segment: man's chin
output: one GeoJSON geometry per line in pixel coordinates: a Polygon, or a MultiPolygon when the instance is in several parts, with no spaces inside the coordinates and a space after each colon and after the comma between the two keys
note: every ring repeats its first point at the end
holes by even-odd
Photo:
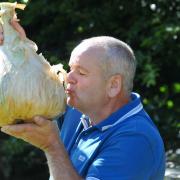
{"type": "Polygon", "coordinates": [[[67,97],[67,102],[66,100],[67,104],[68,105],[75,108],[76,109],[82,112],[83,111],[81,111],[83,106],[82,105],[79,101],[76,101],[76,99],[71,97],[67,97]]]}
{"type": "Polygon", "coordinates": [[[67,101],[67,105],[72,106],[70,107],[75,107],[75,105],[74,101],[70,98],[68,96],[67,101]]]}

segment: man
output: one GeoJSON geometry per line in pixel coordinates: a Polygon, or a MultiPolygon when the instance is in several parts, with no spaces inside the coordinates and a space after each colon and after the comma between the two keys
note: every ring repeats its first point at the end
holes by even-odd
{"type": "Polygon", "coordinates": [[[82,179],[91,180],[163,180],[165,164],[163,143],[158,131],[150,118],[144,110],[138,94],[132,92],[133,82],[136,66],[135,56],[132,50],[128,45],[121,41],[112,37],[102,36],[88,39],[81,42],[72,52],[69,63],[70,69],[67,78],[67,104],[73,108],[68,107],[68,109],[64,116],[64,122],[59,124],[61,127],[61,138],[59,139],[57,128],[53,122],[41,116],[37,116],[33,118],[33,123],[13,125],[3,127],[1,131],[26,141],[43,150],[46,155],[52,179],[57,180],[78,180],[82,179]],[[80,121],[81,112],[83,114],[80,121]]]}

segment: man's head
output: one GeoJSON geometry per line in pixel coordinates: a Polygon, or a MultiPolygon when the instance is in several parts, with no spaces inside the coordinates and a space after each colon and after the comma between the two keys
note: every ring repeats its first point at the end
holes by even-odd
{"type": "MultiPolygon", "coordinates": [[[[71,89],[77,96],[78,89],[79,87],[79,102],[81,101],[81,97],[85,99],[87,104],[90,103],[89,105],[94,106],[99,103],[100,107],[104,103],[108,103],[109,100],[117,96],[123,93],[127,98],[132,90],[134,74],[135,74],[136,64],[134,53],[128,45],[121,41],[112,37],[102,36],[88,39],[81,42],[72,52],[69,64],[71,68],[68,78],[68,88],[71,101],[73,96],[72,97],[71,89]],[[87,79],[86,86],[80,87],[87,79]],[[88,96],[84,98],[83,95],[88,96]],[[89,86],[87,84],[90,83],[89,86]],[[93,102],[94,96],[95,98],[93,102]],[[102,103],[98,102],[101,101],[102,103]]],[[[76,107],[76,104],[74,104],[69,101],[71,106],[72,105],[76,107]]]]}
{"type": "Polygon", "coordinates": [[[104,72],[103,72],[107,79],[110,76],[117,74],[121,74],[123,77],[123,86],[125,91],[129,93],[132,91],[133,85],[133,81],[136,69],[136,60],[133,51],[130,47],[130,46],[123,42],[115,38],[107,36],[101,36],[99,37],[95,37],[87,39],[83,41],[76,47],[72,53],[75,51],[83,50],[83,47],[89,47],[89,49],[97,48],[98,49],[102,49],[101,52],[99,59],[101,64],[101,67],[104,72]]]}

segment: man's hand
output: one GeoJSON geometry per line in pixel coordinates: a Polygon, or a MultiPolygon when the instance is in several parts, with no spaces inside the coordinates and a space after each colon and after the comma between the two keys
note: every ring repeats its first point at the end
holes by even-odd
{"type": "MultiPolygon", "coordinates": [[[[14,17],[10,22],[10,23],[14,29],[18,32],[21,39],[24,40],[26,38],[26,34],[23,28],[19,23],[19,20],[18,19],[14,17]]],[[[0,45],[3,45],[4,39],[3,27],[1,23],[0,25],[0,45]]]]}
{"type": "Polygon", "coordinates": [[[15,16],[11,21],[10,23],[15,30],[19,33],[21,39],[24,40],[26,38],[26,34],[23,28],[19,23],[19,21],[15,16]]]}
{"type": "Polygon", "coordinates": [[[54,122],[40,116],[35,116],[32,123],[30,123],[11,125],[3,126],[1,129],[1,131],[7,134],[14,136],[14,137],[22,139],[27,142],[37,147],[46,152],[51,150],[51,148],[54,148],[58,143],[59,145],[59,138],[57,125],[54,122]]]}
{"type": "Polygon", "coordinates": [[[57,127],[55,123],[51,121],[40,116],[35,116],[37,117],[33,118],[33,122],[31,123],[13,125],[3,126],[1,129],[1,131],[16,137],[24,140],[39,148],[44,151],[47,158],[48,164],[50,171],[50,173],[54,180],[62,179],[71,180],[82,180],[82,179],[75,170],[63,145],[60,141],[59,139],[57,127]]]}
{"type": "Polygon", "coordinates": [[[2,25],[0,23],[0,45],[2,45],[4,40],[3,29],[2,25]]]}

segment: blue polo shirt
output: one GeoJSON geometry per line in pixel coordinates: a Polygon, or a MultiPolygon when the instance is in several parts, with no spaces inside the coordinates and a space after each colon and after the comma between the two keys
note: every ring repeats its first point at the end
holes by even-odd
{"type": "Polygon", "coordinates": [[[163,180],[165,168],[165,159],[163,142],[157,129],[150,118],[144,110],[140,100],[140,96],[136,93],[132,93],[132,101],[112,114],[97,125],[91,126],[89,122],[89,118],[72,108],[68,108],[64,117],[64,121],[61,127],[61,133],[60,135],[74,167],[82,177],[88,180],[163,180]]]}

